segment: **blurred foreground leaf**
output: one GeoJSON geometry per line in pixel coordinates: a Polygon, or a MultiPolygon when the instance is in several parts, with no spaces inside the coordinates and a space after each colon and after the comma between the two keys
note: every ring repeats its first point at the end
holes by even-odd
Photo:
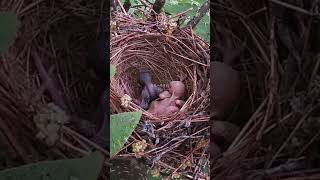
{"type": "Polygon", "coordinates": [[[122,113],[111,115],[110,129],[111,133],[111,153],[110,151],[111,156],[113,156],[119,152],[125,143],[136,127],[141,117],[142,113],[143,112],[125,112],[123,113],[122,113]]]}
{"type": "Polygon", "coordinates": [[[18,27],[20,23],[15,13],[11,12],[0,12],[0,53],[2,53],[6,51],[10,46],[13,42],[15,38],[18,28],[18,27]]]}
{"type": "Polygon", "coordinates": [[[0,180],[93,180],[97,180],[102,167],[104,159],[102,154],[99,152],[95,152],[90,155],[82,158],[76,159],[63,160],[51,161],[45,161],[33,164],[30,164],[15,168],[0,171],[0,180]]]}

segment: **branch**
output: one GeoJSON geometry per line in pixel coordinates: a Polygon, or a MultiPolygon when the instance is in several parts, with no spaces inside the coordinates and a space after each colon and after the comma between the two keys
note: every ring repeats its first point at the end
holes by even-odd
{"type": "Polygon", "coordinates": [[[200,8],[196,14],[187,24],[187,26],[191,26],[193,28],[197,25],[205,14],[209,9],[210,8],[210,4],[209,1],[206,1],[200,8]]]}
{"type": "Polygon", "coordinates": [[[48,91],[51,96],[51,97],[53,100],[53,102],[65,110],[69,110],[68,109],[66,102],[64,100],[63,93],[57,87],[54,81],[49,75],[46,70],[41,61],[41,59],[37,52],[36,52],[32,54],[35,64],[36,67],[39,72],[40,79],[41,79],[46,86],[46,90],[48,91]]]}

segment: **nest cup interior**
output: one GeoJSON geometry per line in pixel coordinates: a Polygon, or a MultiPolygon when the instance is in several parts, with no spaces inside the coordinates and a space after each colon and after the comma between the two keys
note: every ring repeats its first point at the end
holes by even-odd
{"type": "MultiPolygon", "coordinates": [[[[164,36],[155,36],[149,37],[143,36],[141,37],[130,41],[123,47],[115,48],[112,52],[112,54],[118,53],[111,57],[111,63],[116,65],[117,70],[116,74],[111,82],[111,94],[113,93],[117,94],[118,98],[126,94],[133,98],[138,99],[140,96],[142,88],[138,81],[138,75],[141,70],[146,70],[151,72],[154,83],[162,86],[171,82],[169,81],[177,81],[182,80],[186,87],[186,93],[183,99],[187,103],[179,110],[186,112],[190,111],[194,105],[192,104],[195,98],[195,93],[197,85],[196,76],[197,69],[196,64],[189,60],[194,57],[188,57],[186,50],[178,47],[175,41],[168,41],[164,36]]],[[[111,106],[112,110],[118,109],[116,111],[124,111],[123,107],[119,108],[119,102],[115,104],[111,102],[111,106]]],[[[137,106],[132,105],[128,110],[137,110],[137,106]]]]}

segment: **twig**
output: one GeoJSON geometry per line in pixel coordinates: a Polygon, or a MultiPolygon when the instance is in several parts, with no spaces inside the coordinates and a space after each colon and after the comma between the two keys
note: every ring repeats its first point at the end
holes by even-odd
{"type": "Polygon", "coordinates": [[[302,155],[302,153],[304,153],[311,144],[316,140],[317,140],[317,139],[320,135],[320,131],[318,131],[311,139],[297,154],[296,157],[298,157],[302,155]]]}
{"type": "Polygon", "coordinates": [[[210,8],[210,4],[209,1],[206,1],[200,8],[196,14],[187,24],[187,26],[191,26],[193,28],[199,23],[202,18],[210,8]]]}
{"type": "Polygon", "coordinates": [[[236,145],[240,144],[240,141],[243,136],[245,136],[245,134],[249,129],[251,124],[255,123],[256,120],[259,114],[265,106],[267,102],[268,99],[266,97],[263,102],[260,105],[253,115],[251,117],[244,127],[243,127],[241,131],[237,136],[230,146],[229,147],[227,151],[228,152],[232,150],[236,145]]]}
{"type": "Polygon", "coordinates": [[[316,15],[306,10],[296,6],[289,4],[288,3],[277,0],[268,0],[271,1],[273,3],[280,5],[289,9],[295,10],[295,11],[311,16],[313,16],[316,15]]]}
{"type": "Polygon", "coordinates": [[[283,149],[284,149],[296,132],[300,127],[305,120],[310,114],[315,109],[320,105],[318,104],[312,107],[306,112],[305,111],[304,115],[299,121],[296,125],[295,127],[287,138],[286,141],[285,141],[274,155],[271,160],[267,165],[266,168],[270,168],[274,161],[278,156],[283,149]]]}
{"type": "Polygon", "coordinates": [[[276,94],[277,88],[277,83],[276,64],[276,54],[276,50],[274,47],[275,39],[274,27],[275,29],[275,18],[273,15],[271,18],[270,37],[270,56],[271,60],[270,69],[271,69],[270,76],[270,92],[269,94],[267,111],[266,113],[260,129],[257,135],[256,140],[261,140],[263,133],[264,130],[267,124],[267,122],[270,117],[273,113],[274,109],[273,111],[274,102],[276,94]]]}
{"type": "Polygon", "coordinates": [[[278,126],[276,125],[283,123],[287,120],[293,116],[293,112],[291,112],[282,118],[277,122],[273,124],[268,126],[268,128],[264,130],[263,135],[267,134],[275,128],[278,126]]]}
{"type": "Polygon", "coordinates": [[[18,11],[19,15],[23,15],[24,14],[29,10],[35,7],[36,6],[37,6],[43,1],[45,0],[40,0],[33,2],[27,6],[19,12],[18,11]]]}
{"type": "Polygon", "coordinates": [[[241,18],[240,19],[240,20],[246,28],[249,33],[254,41],[263,57],[263,58],[266,62],[266,63],[270,64],[270,61],[267,55],[267,54],[263,48],[261,44],[256,37],[249,25],[241,18]]]}
{"type": "Polygon", "coordinates": [[[83,136],[79,134],[71,129],[65,126],[62,126],[62,130],[64,130],[64,131],[76,136],[89,144],[98,150],[102,152],[107,156],[111,155],[108,153],[110,152],[108,152],[95,143],[89,140],[83,136]]]}
{"type": "Polygon", "coordinates": [[[247,19],[251,18],[251,17],[256,15],[267,10],[267,9],[268,8],[265,7],[261,8],[249,14],[244,18],[247,19]]]}
{"type": "Polygon", "coordinates": [[[126,11],[122,5],[120,1],[121,0],[117,0],[117,2],[121,9],[124,14],[127,15],[126,11]]]}
{"type": "Polygon", "coordinates": [[[168,50],[168,52],[170,52],[172,54],[180,57],[190,61],[194,63],[196,63],[203,66],[208,67],[210,66],[201,62],[199,62],[195,60],[189,58],[181,55],[168,50]]]}
{"type": "MultiPolygon", "coordinates": [[[[89,152],[81,149],[75,146],[64,139],[62,139],[64,138],[60,139],[60,143],[74,150],[79,152],[84,155],[86,155],[90,154],[89,152]]],[[[105,161],[104,164],[109,167],[112,165],[108,162],[106,161],[105,161]]]]}
{"type": "Polygon", "coordinates": [[[312,86],[316,77],[318,73],[317,72],[319,71],[320,63],[320,55],[319,53],[316,57],[316,63],[312,72],[309,83],[308,91],[309,93],[312,88],[312,86]]]}
{"type": "MultiPolygon", "coordinates": [[[[283,176],[293,176],[291,177],[295,176],[304,175],[310,174],[309,175],[317,173],[320,173],[320,169],[318,168],[313,168],[315,169],[301,170],[296,170],[298,171],[284,173],[272,175],[272,177],[279,178],[283,176]]],[[[303,180],[307,180],[305,179],[300,179],[303,180]]],[[[293,179],[296,180],[298,179],[293,179]]],[[[301,178],[303,178],[302,176],[301,178]]],[[[313,179],[315,179],[314,177],[313,179]]],[[[284,180],[283,178],[282,180],[284,180]]],[[[293,180],[292,178],[291,180],[293,180]]]]}
{"type": "Polygon", "coordinates": [[[53,99],[55,103],[56,104],[61,107],[65,110],[69,109],[68,108],[62,97],[62,92],[57,89],[54,82],[50,77],[46,71],[44,67],[41,62],[40,58],[37,52],[35,52],[32,54],[34,58],[35,64],[39,72],[40,77],[43,82],[47,84],[47,89],[53,99]]]}
{"type": "Polygon", "coordinates": [[[84,155],[88,155],[89,153],[89,152],[75,146],[67,141],[63,138],[62,137],[59,141],[60,143],[78,152],[84,155]]]}
{"type": "Polygon", "coordinates": [[[173,16],[167,19],[170,20],[177,17],[185,14],[193,9],[194,8],[190,8],[188,9],[173,16]]]}

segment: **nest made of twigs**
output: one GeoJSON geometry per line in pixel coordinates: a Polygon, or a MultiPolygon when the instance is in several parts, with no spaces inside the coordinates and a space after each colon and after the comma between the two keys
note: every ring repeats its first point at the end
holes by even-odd
{"type": "Polygon", "coordinates": [[[134,132],[130,137],[125,147],[119,154],[122,156],[139,156],[147,159],[156,164],[161,169],[167,169],[174,173],[184,171],[184,175],[192,177],[199,175],[199,167],[203,167],[207,162],[207,149],[209,142],[209,126],[207,122],[209,118],[206,111],[209,106],[209,92],[210,88],[209,69],[210,60],[209,53],[209,45],[194,34],[190,28],[182,29],[178,27],[171,29],[173,22],[169,20],[165,16],[161,16],[160,21],[141,21],[130,17],[121,13],[117,13],[113,19],[119,24],[111,34],[111,55],[110,53],[111,64],[116,65],[116,73],[111,81],[110,88],[110,104],[112,113],[116,113],[141,110],[143,113],[142,120],[134,132]],[[126,105],[120,100],[126,95],[132,98],[138,98],[142,90],[138,82],[138,75],[140,70],[148,70],[152,72],[154,82],[159,85],[167,84],[171,81],[176,80],[181,80],[186,86],[187,94],[184,100],[187,101],[178,113],[168,116],[155,116],[147,112],[131,101],[126,105]],[[147,147],[143,152],[133,153],[131,149],[132,145],[146,141],[147,147]],[[193,164],[192,168],[186,170],[184,166],[187,161],[193,164]]]}
{"type": "Polygon", "coordinates": [[[213,22],[215,29],[213,35],[216,49],[214,58],[222,60],[217,54],[221,53],[224,57],[238,54],[238,61],[233,67],[242,74],[242,88],[243,92],[241,104],[237,107],[233,123],[242,127],[240,132],[223,153],[223,156],[216,157],[210,156],[218,159],[211,164],[211,177],[217,179],[319,179],[319,161],[313,154],[319,154],[318,146],[319,136],[319,122],[314,121],[315,117],[319,117],[320,104],[318,100],[320,96],[319,86],[319,61],[318,57],[319,51],[319,43],[312,42],[318,35],[313,24],[313,13],[319,15],[318,11],[313,11],[311,7],[320,7],[319,1],[300,1],[294,0],[281,4],[277,1],[270,2],[265,10],[260,11],[267,4],[262,0],[251,0],[244,2],[227,0],[219,3],[212,3],[213,14],[215,18],[213,22]],[[297,27],[305,29],[294,34],[297,27]],[[311,10],[302,13],[296,9],[311,10]],[[295,6],[295,10],[290,8],[295,6]],[[230,52],[233,48],[237,49],[230,52]]]}
{"type": "Polygon", "coordinates": [[[13,163],[4,164],[0,159],[0,170],[37,161],[80,157],[89,153],[90,149],[94,146],[106,154],[105,150],[90,141],[86,135],[89,125],[76,127],[83,122],[94,124],[88,120],[89,114],[96,106],[95,102],[98,97],[94,97],[93,91],[99,96],[97,92],[100,81],[90,76],[85,62],[89,44],[94,44],[100,16],[109,7],[93,0],[78,0],[70,2],[64,1],[39,1],[31,3],[31,1],[8,0],[0,2],[0,9],[16,13],[21,24],[15,41],[6,53],[0,55],[0,92],[0,146],[8,160],[13,163]],[[39,128],[34,120],[39,114],[43,115],[42,109],[52,103],[61,108],[70,116],[71,123],[62,126],[59,131],[61,135],[55,142],[54,146],[48,146],[45,140],[38,138],[39,128]],[[79,129],[85,129],[84,133],[79,129]]]}
{"type": "MultiPolygon", "coordinates": [[[[196,114],[205,110],[209,104],[209,54],[208,45],[188,29],[178,29],[171,35],[160,33],[146,24],[122,19],[122,23],[117,31],[112,33],[111,44],[111,64],[115,65],[117,69],[116,75],[111,81],[111,108],[114,113],[129,111],[143,110],[132,102],[126,107],[121,105],[121,98],[126,94],[133,98],[138,98],[141,92],[141,88],[138,82],[138,76],[139,70],[151,70],[154,82],[159,85],[165,85],[174,80],[182,80],[186,87],[187,91],[186,102],[179,112],[196,114]],[[137,27],[136,32],[132,29],[123,30],[129,27],[137,27]],[[139,29],[147,29],[144,31],[139,31],[139,29]]],[[[151,120],[159,120],[159,117],[156,117],[144,111],[144,116],[151,120]]],[[[172,116],[168,117],[162,117],[162,120],[173,120],[172,116]]]]}

